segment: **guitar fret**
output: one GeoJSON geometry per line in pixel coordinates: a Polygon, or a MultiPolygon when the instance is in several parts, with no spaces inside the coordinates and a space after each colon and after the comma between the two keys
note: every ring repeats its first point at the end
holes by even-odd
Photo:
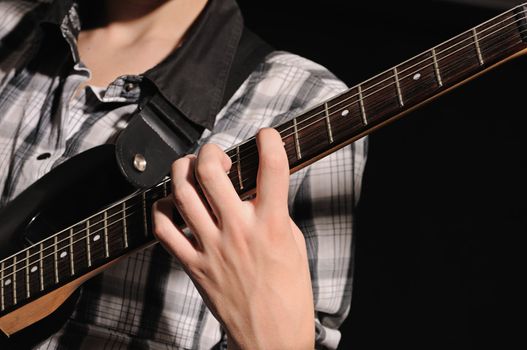
{"type": "Polygon", "coordinates": [[[123,228],[124,249],[128,248],[128,234],[126,218],[126,202],[123,202],[122,205],[122,212],[123,228]]]}
{"type": "Polygon", "coordinates": [[[16,291],[17,287],[16,270],[16,265],[17,259],[16,254],[13,258],[12,278],[13,294],[13,305],[16,305],[17,303],[17,295],[16,291]]]}
{"type": "Polygon", "coordinates": [[[146,192],[143,192],[142,195],[142,202],[143,216],[144,234],[146,236],[148,235],[148,231],[147,214],[146,193],[146,192]]]}
{"type": "Polygon", "coordinates": [[[168,193],[167,188],[167,182],[169,181],[164,181],[163,184],[163,196],[166,197],[167,197],[168,194],[167,191],[168,193]]]}
{"type": "Polygon", "coordinates": [[[30,256],[29,253],[29,249],[27,249],[26,252],[26,296],[29,300],[30,296],[30,275],[29,260],[30,256]]]}
{"type": "Polygon", "coordinates": [[[69,233],[69,241],[70,259],[70,268],[72,277],[75,273],[74,258],[74,251],[73,246],[74,242],[73,235],[73,228],[70,228],[69,233]]]}
{"type": "Polygon", "coordinates": [[[360,85],[358,86],[359,102],[361,111],[361,115],[363,123],[366,127],[368,124],[368,120],[366,114],[365,106],[363,97],[362,86],[360,85]]]}
{"type": "Polygon", "coordinates": [[[330,144],[334,142],[331,124],[329,110],[327,101],[324,105],[325,115],[326,124],[329,141],[330,144]]]}
{"type": "Polygon", "coordinates": [[[105,219],[104,210],[102,213],[94,215],[89,220],[89,230],[88,237],[90,254],[91,264],[92,266],[96,265],[103,259],[107,258],[106,251],[106,240],[105,219]]]}
{"type": "Polygon", "coordinates": [[[25,282],[26,292],[25,298],[29,298],[36,292],[40,290],[39,282],[38,269],[39,269],[38,262],[38,246],[33,246],[28,248],[27,247],[26,255],[24,259],[26,261],[24,269],[26,274],[25,278],[25,282]]]}
{"type": "Polygon", "coordinates": [[[27,296],[28,298],[32,296],[37,292],[40,291],[40,280],[38,271],[39,269],[39,247],[38,245],[32,246],[28,248],[28,254],[26,255],[27,267],[26,265],[27,281],[26,279],[27,296]]]}
{"type": "Polygon", "coordinates": [[[438,61],[435,49],[432,49],[432,54],[434,65],[435,72],[438,83],[441,88],[443,85],[443,83],[442,78],[440,73],[438,61]]]}
{"type": "Polygon", "coordinates": [[[394,77],[396,85],[397,92],[399,103],[401,107],[404,106],[404,103],[402,95],[401,87],[400,83],[399,78],[397,67],[396,66],[393,70],[394,74],[394,77]]]}
{"type": "Polygon", "coordinates": [[[297,157],[298,160],[302,159],[302,155],[300,147],[299,139],[298,134],[298,130],[297,119],[293,117],[294,138],[295,145],[295,149],[297,157]]]}
{"type": "Polygon", "coordinates": [[[16,267],[16,261],[15,257],[11,257],[9,260],[7,259],[2,262],[2,278],[1,282],[3,298],[3,308],[8,309],[14,305],[14,301],[13,297],[14,287],[13,283],[16,267]]]}
{"type": "Polygon", "coordinates": [[[86,243],[87,261],[88,267],[91,267],[92,263],[91,252],[90,233],[90,229],[89,220],[87,220],[86,223],[86,234],[85,239],[86,243]]]}
{"type": "Polygon", "coordinates": [[[57,283],[59,282],[58,271],[58,249],[57,245],[58,237],[56,234],[54,237],[54,269],[55,279],[55,283],[57,283]]]}
{"type": "Polygon", "coordinates": [[[44,289],[44,280],[43,263],[44,259],[43,248],[43,243],[40,243],[39,246],[39,272],[40,286],[40,290],[43,291],[44,289]]]}
{"type": "Polygon", "coordinates": [[[0,266],[1,271],[0,274],[0,304],[2,312],[5,308],[4,293],[4,263],[3,260],[0,266]]]}
{"type": "Polygon", "coordinates": [[[474,41],[476,48],[477,53],[479,62],[482,67],[484,64],[484,62],[480,45],[476,28],[473,28],[472,32],[473,34],[474,41]]]}
{"type": "Polygon", "coordinates": [[[241,190],[245,189],[244,188],[242,174],[241,169],[241,165],[240,148],[238,145],[236,148],[236,154],[237,160],[236,158],[237,164],[237,169],[238,181],[240,189],[241,190]]]}
{"type": "Polygon", "coordinates": [[[105,257],[107,258],[109,257],[109,253],[108,234],[108,221],[107,223],[108,215],[106,209],[103,214],[104,216],[103,220],[104,230],[104,241],[105,253],[105,257]]]}

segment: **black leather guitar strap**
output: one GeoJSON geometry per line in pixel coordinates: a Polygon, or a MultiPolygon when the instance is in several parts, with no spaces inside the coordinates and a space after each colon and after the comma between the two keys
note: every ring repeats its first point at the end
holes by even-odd
{"type": "MultiPolygon", "coordinates": [[[[137,188],[148,188],[157,184],[169,173],[172,162],[190,152],[203,131],[202,127],[189,120],[176,108],[150,83],[142,87],[146,92],[137,110],[131,118],[129,124],[120,134],[116,143],[116,157],[120,169],[128,181],[137,188]]],[[[245,27],[238,48],[234,58],[225,89],[222,103],[223,107],[243,82],[273,48],[245,27]]]]}

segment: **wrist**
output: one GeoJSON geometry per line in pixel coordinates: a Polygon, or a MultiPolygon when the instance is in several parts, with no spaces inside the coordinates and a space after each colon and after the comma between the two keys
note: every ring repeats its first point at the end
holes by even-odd
{"type": "Polygon", "coordinates": [[[230,325],[226,327],[227,331],[228,347],[229,350],[275,350],[313,350],[315,345],[315,327],[312,314],[310,314],[306,321],[296,322],[279,321],[275,320],[274,321],[266,320],[260,316],[257,327],[254,323],[250,326],[248,321],[240,327],[230,325]]]}

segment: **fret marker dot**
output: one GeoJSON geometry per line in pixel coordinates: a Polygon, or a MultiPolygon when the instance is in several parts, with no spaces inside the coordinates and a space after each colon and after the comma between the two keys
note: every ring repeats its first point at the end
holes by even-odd
{"type": "Polygon", "coordinates": [[[5,279],[4,286],[9,286],[11,283],[11,279],[7,279],[6,281],[5,279]]]}
{"type": "Polygon", "coordinates": [[[67,252],[66,251],[62,251],[60,254],[60,258],[63,258],[67,256],[67,252]]]}
{"type": "Polygon", "coordinates": [[[101,237],[100,235],[95,235],[93,238],[93,240],[94,242],[99,240],[101,237]]]}
{"type": "Polygon", "coordinates": [[[349,114],[349,110],[345,109],[347,110],[345,110],[340,114],[344,117],[345,117],[349,114]]]}
{"type": "Polygon", "coordinates": [[[37,266],[32,266],[30,270],[31,273],[33,273],[37,271],[38,270],[37,266]]]}
{"type": "Polygon", "coordinates": [[[421,74],[420,73],[416,73],[413,77],[413,80],[417,81],[418,80],[421,78],[421,74]]]}

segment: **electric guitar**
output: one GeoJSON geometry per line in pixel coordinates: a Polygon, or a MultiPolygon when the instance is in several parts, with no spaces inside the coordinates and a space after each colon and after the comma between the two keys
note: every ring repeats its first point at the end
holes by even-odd
{"type": "MultiPolygon", "coordinates": [[[[78,155],[55,169],[31,186],[0,212],[0,330],[8,337],[50,315],[72,295],[82,283],[133,252],[157,243],[151,232],[151,207],[154,202],[170,193],[170,179],[165,179],[154,187],[138,191],[126,182],[115,162],[113,145],[103,145],[78,155]]],[[[381,73],[276,127],[282,136],[292,173],[347,145],[466,82],[506,62],[527,52],[527,4],[523,4],[501,14],[388,70],[381,73]]],[[[226,150],[233,164],[228,174],[233,185],[243,199],[254,192],[258,165],[258,156],[254,137],[226,150]]]]}

